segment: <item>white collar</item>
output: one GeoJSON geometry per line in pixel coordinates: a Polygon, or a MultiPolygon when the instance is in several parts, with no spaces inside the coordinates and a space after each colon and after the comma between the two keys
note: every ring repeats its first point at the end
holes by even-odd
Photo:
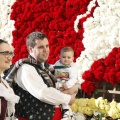
{"type": "Polygon", "coordinates": [[[41,63],[43,67],[43,70],[45,68],[44,63],[45,62],[41,63]]]}

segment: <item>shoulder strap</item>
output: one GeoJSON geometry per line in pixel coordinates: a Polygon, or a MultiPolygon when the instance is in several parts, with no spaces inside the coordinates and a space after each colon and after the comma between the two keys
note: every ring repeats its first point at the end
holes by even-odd
{"type": "MultiPolygon", "coordinates": [[[[4,77],[11,85],[13,81],[14,83],[14,76],[17,71],[21,65],[26,64],[24,63],[32,65],[34,68],[35,66],[35,68],[39,74],[40,74],[43,79],[46,85],[47,84],[50,88],[50,86],[54,87],[56,79],[55,78],[48,70],[49,69],[43,69],[41,63],[37,62],[35,59],[31,58],[25,58],[18,60],[12,67],[8,72],[6,76],[4,77]]],[[[44,64],[48,66],[48,64],[46,63],[44,64]]]]}

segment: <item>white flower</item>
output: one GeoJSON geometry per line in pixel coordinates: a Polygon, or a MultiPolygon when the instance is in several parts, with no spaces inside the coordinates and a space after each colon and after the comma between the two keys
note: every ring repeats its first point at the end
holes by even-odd
{"type": "Polygon", "coordinates": [[[80,19],[87,16],[90,12],[91,10],[95,5],[96,0],[92,0],[92,2],[91,0],[87,8],[88,10],[85,14],[81,15],[78,15],[76,20],[74,22],[74,29],[77,33],[79,29],[78,28],[78,24],[80,19]]]}
{"type": "Polygon", "coordinates": [[[101,58],[105,58],[114,47],[119,47],[120,45],[120,20],[119,22],[120,14],[120,0],[102,0],[98,0],[99,7],[96,8],[93,15],[95,17],[91,17],[86,20],[83,25],[84,27],[84,37],[82,41],[86,50],[82,51],[80,56],[76,61],[78,65],[80,70],[79,71],[78,76],[81,81],[83,81],[82,79],[82,75],[86,70],[90,69],[91,66],[94,61],[101,58]]]}
{"type": "Polygon", "coordinates": [[[13,22],[14,21],[10,20],[11,6],[15,1],[16,0],[6,0],[8,1],[4,0],[0,0],[0,7],[1,5],[0,10],[0,38],[6,40],[10,43],[12,42],[12,32],[14,29],[13,22]]]}
{"type": "Polygon", "coordinates": [[[85,116],[81,113],[79,112],[77,113],[75,113],[75,120],[86,120],[85,116]]]}

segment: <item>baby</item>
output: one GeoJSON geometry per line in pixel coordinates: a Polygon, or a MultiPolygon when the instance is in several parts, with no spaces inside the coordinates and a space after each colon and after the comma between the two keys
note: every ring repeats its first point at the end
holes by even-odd
{"type": "MultiPolygon", "coordinates": [[[[57,79],[56,88],[59,89],[66,89],[70,88],[78,82],[77,77],[77,68],[75,63],[73,62],[74,58],[74,50],[70,47],[65,47],[61,49],[60,54],[60,60],[57,61],[53,66],[54,67],[50,66],[50,71],[53,71],[54,69],[54,73],[57,79]]],[[[62,120],[68,120],[70,116],[71,118],[70,120],[74,120],[75,119],[71,117],[73,116],[73,115],[69,105],[62,105],[63,116],[62,120]]]]}

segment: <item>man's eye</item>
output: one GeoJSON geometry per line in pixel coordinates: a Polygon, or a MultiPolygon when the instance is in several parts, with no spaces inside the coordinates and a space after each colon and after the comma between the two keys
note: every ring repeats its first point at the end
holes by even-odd
{"type": "Polygon", "coordinates": [[[37,48],[41,49],[44,47],[41,46],[37,48]]]}

